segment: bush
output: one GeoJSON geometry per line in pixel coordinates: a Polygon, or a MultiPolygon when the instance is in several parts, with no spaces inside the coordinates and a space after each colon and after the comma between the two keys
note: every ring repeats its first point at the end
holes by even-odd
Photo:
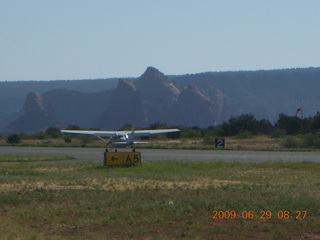
{"type": "Polygon", "coordinates": [[[283,146],[289,148],[295,148],[299,146],[299,142],[297,138],[291,136],[286,138],[283,141],[283,146]]]}
{"type": "Polygon", "coordinates": [[[203,144],[208,145],[215,145],[215,141],[216,137],[214,136],[205,136],[203,140],[203,144]]]}
{"type": "Polygon", "coordinates": [[[80,139],[81,139],[82,143],[85,144],[91,143],[92,141],[96,139],[96,137],[89,135],[82,135],[77,137],[80,139]]]}
{"type": "Polygon", "coordinates": [[[239,139],[244,139],[251,138],[252,137],[252,133],[250,131],[246,130],[244,131],[240,131],[238,135],[236,135],[236,138],[239,139]]]}
{"type": "Polygon", "coordinates": [[[196,127],[192,128],[186,129],[182,131],[180,136],[186,138],[198,138],[202,137],[201,129],[200,129],[196,127]]]}
{"type": "Polygon", "coordinates": [[[46,133],[52,137],[53,138],[59,138],[62,134],[60,131],[60,129],[53,127],[51,127],[47,129],[46,132],[46,133]]]}
{"type": "Polygon", "coordinates": [[[66,136],[65,138],[64,136],[64,141],[67,143],[71,143],[72,142],[72,138],[70,136],[66,136]]]}
{"type": "Polygon", "coordinates": [[[30,136],[29,138],[34,139],[43,139],[41,140],[49,138],[49,135],[43,132],[37,132],[39,133],[35,133],[35,134],[30,136]]]}
{"type": "Polygon", "coordinates": [[[310,133],[308,134],[303,137],[303,141],[302,143],[303,147],[311,147],[320,148],[320,133],[312,134],[310,133]]]}
{"type": "Polygon", "coordinates": [[[275,130],[272,134],[271,137],[276,138],[281,138],[286,136],[287,134],[286,130],[284,129],[279,129],[275,130]]]}
{"type": "Polygon", "coordinates": [[[10,135],[8,136],[6,141],[8,142],[6,143],[15,144],[16,144],[20,142],[21,138],[20,139],[19,135],[15,134],[10,135]]]}

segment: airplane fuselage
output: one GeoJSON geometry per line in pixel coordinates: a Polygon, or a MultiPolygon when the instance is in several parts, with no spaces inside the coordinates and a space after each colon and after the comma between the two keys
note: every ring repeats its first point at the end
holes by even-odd
{"type": "Polygon", "coordinates": [[[119,147],[125,147],[133,145],[133,141],[131,139],[128,135],[127,133],[126,135],[113,137],[110,139],[112,146],[116,148],[119,147]]]}

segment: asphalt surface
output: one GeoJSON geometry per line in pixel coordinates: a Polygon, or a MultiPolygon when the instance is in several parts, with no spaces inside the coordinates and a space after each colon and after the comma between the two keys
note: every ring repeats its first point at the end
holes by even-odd
{"type": "MultiPolygon", "coordinates": [[[[270,161],[295,162],[301,162],[305,161],[312,162],[320,162],[320,152],[288,152],[266,151],[245,151],[223,150],[174,150],[152,149],[136,149],[141,152],[142,161],[215,161],[232,162],[255,163],[270,161]]],[[[103,162],[104,156],[104,148],[72,148],[68,147],[64,148],[48,147],[0,147],[0,155],[57,155],[55,156],[64,155],[72,155],[75,159],[67,162],[103,162]]],[[[119,151],[130,151],[130,149],[119,149],[119,151]]]]}

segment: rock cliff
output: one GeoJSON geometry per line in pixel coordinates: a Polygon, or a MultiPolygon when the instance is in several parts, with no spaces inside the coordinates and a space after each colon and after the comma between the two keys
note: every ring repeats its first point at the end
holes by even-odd
{"type": "Polygon", "coordinates": [[[126,124],[132,124],[136,126],[144,127],[146,123],[144,111],[142,101],[141,95],[135,86],[134,83],[128,80],[119,80],[117,89],[113,93],[109,103],[104,104],[107,106],[107,110],[100,115],[94,125],[95,128],[108,129],[112,130],[116,130],[120,128],[126,124]]]}
{"type": "Polygon", "coordinates": [[[184,89],[181,93],[175,106],[175,110],[173,114],[173,121],[180,125],[190,127],[194,126],[203,127],[211,125],[215,125],[214,124],[216,120],[215,112],[217,112],[217,107],[215,103],[207,96],[194,85],[190,85],[184,89]]]}
{"type": "Polygon", "coordinates": [[[148,67],[146,71],[138,78],[133,82],[141,94],[143,101],[144,108],[147,121],[150,123],[160,122],[165,123],[172,122],[168,113],[171,113],[173,107],[176,103],[179,96],[181,92],[179,88],[169,81],[167,77],[157,69],[152,67],[148,67]]]}
{"type": "Polygon", "coordinates": [[[63,89],[58,89],[50,91],[43,94],[43,97],[45,105],[50,105],[54,109],[56,118],[66,127],[70,125],[77,125],[83,128],[92,128],[93,124],[100,115],[106,110],[107,104],[110,100],[113,91],[107,90],[95,93],[81,93],[81,92],[63,89]]]}
{"type": "Polygon", "coordinates": [[[42,94],[36,92],[32,92],[27,95],[25,104],[18,119],[12,122],[5,127],[2,132],[7,133],[31,133],[46,130],[48,127],[57,125],[57,122],[55,118],[54,110],[49,106],[44,106],[42,94]]]}

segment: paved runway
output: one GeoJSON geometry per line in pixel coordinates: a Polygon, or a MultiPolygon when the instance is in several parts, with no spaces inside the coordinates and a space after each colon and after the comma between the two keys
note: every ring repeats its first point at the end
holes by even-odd
{"type": "MultiPolygon", "coordinates": [[[[162,160],[169,161],[210,161],[237,162],[241,162],[245,163],[252,162],[256,163],[260,162],[271,161],[296,162],[310,161],[311,162],[320,162],[320,152],[292,152],[260,151],[248,151],[214,150],[173,150],[151,149],[136,149],[142,153],[142,161],[158,161],[162,160]]],[[[103,162],[104,148],[74,148],[36,147],[0,147],[0,154],[21,155],[70,155],[76,158],[75,159],[67,162],[103,162]]],[[[130,151],[130,149],[119,149],[122,151],[130,151]]]]}

